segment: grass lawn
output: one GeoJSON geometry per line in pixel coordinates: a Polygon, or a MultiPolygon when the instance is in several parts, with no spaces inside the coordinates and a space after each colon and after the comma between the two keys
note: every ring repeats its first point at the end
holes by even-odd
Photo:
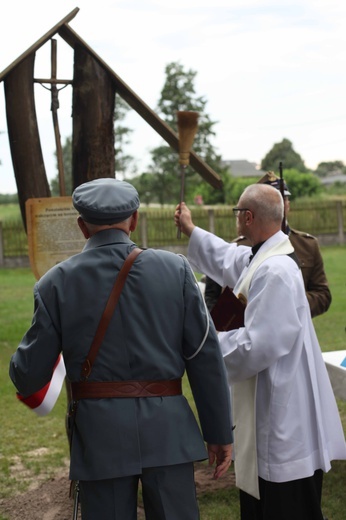
{"type": "Polygon", "coordinates": [[[15,203],[11,203],[7,204],[0,204],[0,221],[11,220],[15,220],[20,219],[21,216],[20,211],[19,204],[15,203]]]}
{"type": "MultiPolygon", "coordinates": [[[[68,448],[65,431],[64,420],[66,408],[65,392],[62,393],[55,408],[47,417],[39,418],[15,399],[15,390],[8,376],[8,365],[10,357],[30,323],[33,309],[32,288],[35,280],[33,275],[29,269],[0,269],[0,395],[2,406],[2,414],[0,426],[1,445],[0,452],[0,498],[12,495],[27,488],[29,480],[34,476],[38,480],[51,477],[57,469],[62,467],[68,459],[68,448]]],[[[322,351],[346,349],[345,332],[346,319],[345,312],[345,289],[346,285],[345,266],[346,247],[329,247],[321,248],[331,289],[333,301],[329,311],[314,320],[322,351]]],[[[324,478],[323,507],[324,514],[331,520],[344,520],[346,499],[346,461],[335,461],[332,469],[324,478]]],[[[200,497],[201,520],[239,520],[238,495],[236,489],[206,493],[200,497]]],[[[346,433],[346,402],[337,400],[344,427],[346,433]]],[[[186,385],[186,395],[191,399],[188,386],[186,385]]]]}

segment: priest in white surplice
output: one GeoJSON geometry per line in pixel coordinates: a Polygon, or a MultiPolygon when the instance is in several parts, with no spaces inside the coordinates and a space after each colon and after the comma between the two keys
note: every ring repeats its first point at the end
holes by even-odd
{"type": "Polygon", "coordinates": [[[230,244],[193,224],[190,211],[184,203],[177,207],[175,218],[176,225],[189,237],[188,258],[193,268],[198,272],[204,273],[221,285],[231,287],[236,295],[246,299],[244,327],[218,334],[232,390],[235,431],[235,469],[237,485],[240,489],[241,520],[322,520],[321,499],[323,473],[331,470],[331,460],[346,458],[345,439],[335,399],[312,322],[301,273],[295,258],[294,250],[286,234],[281,231],[283,216],[283,201],[279,191],[268,185],[255,184],[246,188],[233,211],[237,219],[238,234],[247,236],[253,248],[230,244]]]}

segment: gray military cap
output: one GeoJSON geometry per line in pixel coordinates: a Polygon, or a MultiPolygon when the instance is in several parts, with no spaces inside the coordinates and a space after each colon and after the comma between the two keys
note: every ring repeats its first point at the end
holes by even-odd
{"type": "Polygon", "coordinates": [[[111,178],[99,178],[83,184],[77,187],[72,194],[72,200],[75,208],[86,222],[100,225],[117,223],[125,220],[133,214],[138,208],[140,204],[138,192],[132,185],[127,182],[111,178]]]}

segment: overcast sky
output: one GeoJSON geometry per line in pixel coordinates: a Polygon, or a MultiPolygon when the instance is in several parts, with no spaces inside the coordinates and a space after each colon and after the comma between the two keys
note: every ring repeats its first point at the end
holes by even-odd
{"type": "MultiPolygon", "coordinates": [[[[0,39],[0,72],[77,6],[80,10],[69,26],[155,111],[165,79],[165,66],[174,60],[197,72],[195,86],[198,95],[207,99],[206,111],[216,124],[214,145],[224,160],[245,159],[258,164],[275,143],[287,138],[291,140],[294,148],[302,157],[307,167],[314,168],[321,161],[346,160],[346,29],[346,3],[341,0],[208,0],[175,0],[171,4],[160,0],[92,0],[48,2],[44,0],[19,0],[8,2],[2,8],[0,39]]],[[[35,90],[40,133],[48,178],[56,177],[55,146],[50,105],[50,92],[37,84],[35,90]]],[[[135,113],[126,120],[126,125],[134,129],[131,146],[127,151],[137,159],[138,168],[145,168],[150,159],[149,150],[161,143],[161,138],[135,113]]],[[[8,142],[3,82],[0,91],[0,193],[16,193],[16,187],[8,142]]],[[[72,133],[71,116],[71,86],[60,92],[59,121],[62,141],[72,133]]],[[[58,79],[72,79],[72,51],[64,41],[58,38],[58,79]]],[[[36,57],[35,77],[50,77],[50,45],[46,44],[36,57]]]]}

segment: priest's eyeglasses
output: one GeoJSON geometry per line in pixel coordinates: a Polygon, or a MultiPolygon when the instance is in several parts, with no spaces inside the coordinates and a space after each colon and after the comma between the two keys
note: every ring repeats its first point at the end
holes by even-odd
{"type": "Polygon", "coordinates": [[[238,217],[240,212],[245,211],[252,211],[247,208],[242,208],[234,207],[233,209],[232,207],[233,214],[237,217],[238,217]]]}

